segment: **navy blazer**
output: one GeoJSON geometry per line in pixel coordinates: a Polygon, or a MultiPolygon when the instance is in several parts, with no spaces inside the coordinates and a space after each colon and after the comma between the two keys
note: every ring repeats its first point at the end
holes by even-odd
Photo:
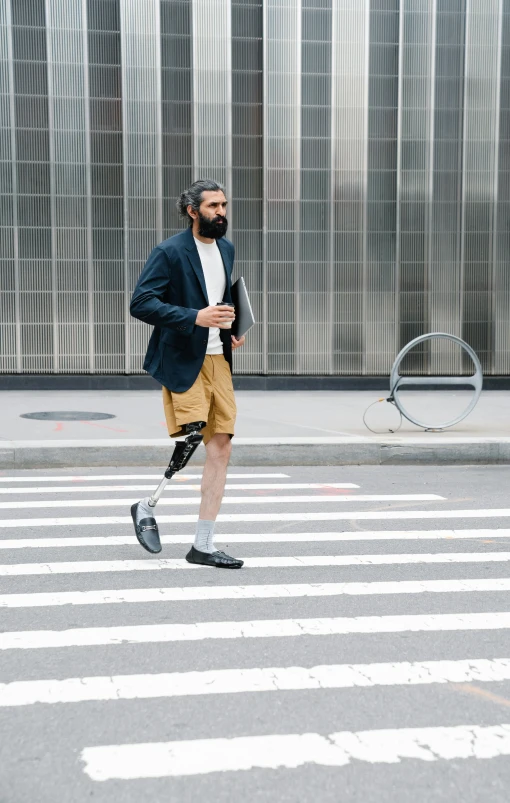
{"type": "MultiPolygon", "coordinates": [[[[174,392],[184,392],[193,385],[202,367],[207,349],[209,329],[195,324],[198,311],[209,305],[205,280],[201,263],[192,233],[191,228],[171,237],[153,249],[142,271],[132,296],[130,310],[132,316],[155,327],[150,339],[143,368],[165,387],[174,392]]],[[[231,277],[234,259],[234,246],[229,240],[222,238],[216,241],[222,257],[226,275],[226,288],[223,301],[231,302],[231,277]]],[[[232,369],[231,331],[220,329],[224,355],[232,369]]]]}

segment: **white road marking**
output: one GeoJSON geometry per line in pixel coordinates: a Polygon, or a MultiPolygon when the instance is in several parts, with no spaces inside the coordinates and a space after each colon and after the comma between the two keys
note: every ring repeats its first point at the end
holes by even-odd
{"type": "MultiPolygon", "coordinates": [[[[301,542],[342,542],[404,540],[440,540],[487,539],[510,538],[510,529],[499,529],[434,530],[402,531],[385,531],[321,532],[296,533],[292,532],[218,534],[217,541],[223,543],[278,543],[301,542]]],[[[132,534],[114,536],[81,536],[42,538],[0,539],[0,549],[49,548],[84,547],[99,546],[110,547],[127,545],[140,548],[132,534]]],[[[189,533],[180,535],[161,535],[161,544],[190,544],[193,536],[189,533]]]]}
{"type": "MultiPolygon", "coordinates": [[[[470,563],[510,562],[510,552],[497,552],[410,554],[389,554],[333,556],[297,556],[250,558],[244,559],[246,568],[289,568],[382,565],[470,563]]],[[[137,571],[184,570],[204,570],[211,571],[209,567],[189,563],[184,559],[147,559],[137,560],[94,561],[8,564],[0,565],[0,576],[52,575],[65,574],[120,572],[137,571]]]]}
{"type": "Polygon", "coordinates": [[[245,771],[255,768],[274,769],[292,769],[308,764],[340,768],[356,761],[391,764],[407,759],[432,761],[475,758],[484,759],[510,755],[510,723],[490,726],[466,726],[390,729],[355,732],[338,732],[325,736],[315,733],[256,736],[88,747],[80,754],[85,765],[84,772],[93,780],[98,781],[200,775],[211,773],[245,771]]]}
{"type": "MultiPolygon", "coordinates": [[[[433,494],[400,494],[336,495],[289,495],[223,497],[222,505],[280,504],[341,503],[411,501],[443,501],[445,497],[433,494]]],[[[19,509],[89,507],[130,507],[137,499],[106,499],[31,501],[21,501],[0,502],[0,509],[19,509]]],[[[200,496],[184,498],[160,498],[157,506],[187,506],[200,504],[200,496]]]]}
{"type": "MultiPolygon", "coordinates": [[[[46,494],[67,493],[65,494],[100,492],[147,491],[155,491],[155,484],[150,485],[103,485],[95,486],[81,485],[74,487],[67,486],[6,488],[0,488],[0,494],[8,495],[17,494],[46,494]]],[[[224,490],[293,490],[316,489],[328,490],[339,489],[356,489],[360,486],[350,483],[227,483],[224,490]]],[[[166,487],[165,492],[170,491],[180,492],[187,491],[200,491],[201,485],[181,485],[169,483],[166,487]]]]}
{"type": "Polygon", "coordinates": [[[488,659],[476,659],[360,664],[321,665],[308,668],[300,666],[217,670],[130,675],[79,677],[60,680],[15,681],[0,684],[0,707],[16,707],[40,703],[51,704],[114,700],[165,698],[189,696],[314,689],[420,685],[477,682],[498,682],[510,680],[510,658],[488,659]]]}
{"type": "MultiPolygon", "coordinates": [[[[153,480],[160,481],[163,475],[163,470],[158,474],[121,474],[99,475],[87,475],[73,476],[69,475],[59,476],[12,476],[4,477],[0,476],[0,483],[15,482],[67,482],[71,483],[78,482],[131,480],[153,480]]],[[[280,473],[246,474],[244,473],[228,473],[226,477],[230,479],[275,478],[286,478],[291,475],[280,473]]],[[[202,474],[182,475],[179,473],[172,481],[182,481],[194,479],[201,479],[202,474]]]]}
{"type": "MultiPolygon", "coordinates": [[[[288,522],[323,521],[370,521],[475,518],[510,518],[510,509],[460,509],[458,510],[387,510],[381,511],[315,512],[255,513],[247,512],[232,514],[219,514],[217,522],[288,522]]],[[[0,528],[19,528],[69,526],[132,525],[131,516],[96,516],[90,517],[82,516],[80,517],[55,517],[0,520],[0,528]]],[[[197,515],[157,515],[158,524],[173,524],[196,523],[197,515]]],[[[172,504],[174,500],[168,500],[168,505],[172,504]]],[[[60,501],[57,506],[64,507],[60,501]]],[[[318,501],[328,497],[321,497],[318,501]]]]}
{"type": "Polygon", "coordinates": [[[248,585],[242,586],[148,588],[52,592],[18,593],[0,595],[0,608],[14,608],[127,603],[202,601],[283,598],[337,596],[390,595],[436,593],[510,592],[510,578],[483,579],[448,580],[357,582],[333,583],[248,585]]]}
{"type": "Polygon", "coordinates": [[[50,630],[6,632],[0,634],[0,650],[17,649],[40,649],[103,645],[161,643],[218,639],[259,638],[280,638],[285,637],[418,632],[503,630],[510,628],[510,612],[484,612],[478,613],[418,615],[401,615],[299,619],[204,622],[189,624],[164,624],[79,628],[55,631],[50,630]]]}

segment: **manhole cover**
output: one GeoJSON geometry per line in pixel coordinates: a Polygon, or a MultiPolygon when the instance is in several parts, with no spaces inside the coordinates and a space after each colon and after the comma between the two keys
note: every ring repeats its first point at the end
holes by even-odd
{"type": "Polygon", "coordinates": [[[111,419],[117,417],[111,414],[97,412],[63,411],[44,411],[42,412],[38,412],[23,414],[19,417],[38,420],[65,421],[75,421],[98,420],[111,419]]]}

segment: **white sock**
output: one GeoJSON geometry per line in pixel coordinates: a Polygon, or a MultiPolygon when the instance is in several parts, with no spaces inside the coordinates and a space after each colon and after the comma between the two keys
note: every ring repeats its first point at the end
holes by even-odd
{"type": "Polygon", "coordinates": [[[214,535],[215,521],[204,520],[198,519],[196,526],[196,530],[194,544],[195,549],[210,554],[217,550],[214,544],[214,535]]]}

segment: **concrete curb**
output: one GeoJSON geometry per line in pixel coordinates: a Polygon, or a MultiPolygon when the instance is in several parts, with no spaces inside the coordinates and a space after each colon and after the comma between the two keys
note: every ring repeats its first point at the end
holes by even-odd
{"type": "MultiPolygon", "coordinates": [[[[510,464],[510,438],[462,438],[437,435],[430,437],[426,436],[420,438],[404,437],[379,437],[374,439],[358,437],[304,438],[295,437],[281,438],[235,438],[231,466],[323,465],[415,465],[510,464]]],[[[168,439],[137,440],[133,439],[99,439],[95,440],[41,441],[0,441],[0,469],[65,468],[108,466],[165,466],[171,456],[172,444],[168,439]]],[[[199,466],[203,461],[203,451],[200,447],[192,461],[199,466]]]]}

